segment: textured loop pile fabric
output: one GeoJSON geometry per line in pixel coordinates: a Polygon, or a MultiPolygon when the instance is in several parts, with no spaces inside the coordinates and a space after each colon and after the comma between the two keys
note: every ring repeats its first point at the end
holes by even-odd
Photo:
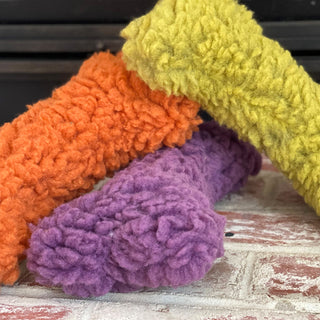
{"type": "Polygon", "coordinates": [[[37,281],[41,284],[52,286],[60,286],[66,293],[82,297],[99,296],[109,292],[126,292],[146,288],[155,288],[161,286],[179,286],[201,279],[211,267],[215,259],[224,255],[223,244],[225,217],[216,213],[212,208],[214,203],[230,192],[238,190],[247,180],[248,176],[257,174],[261,167],[261,156],[252,145],[239,140],[234,132],[219,125],[214,121],[201,125],[198,132],[180,148],[163,148],[140,159],[134,160],[127,168],[120,171],[100,190],[84,195],[55,209],[52,215],[43,219],[33,231],[27,255],[27,266],[35,275],[37,281]]]}
{"type": "Polygon", "coordinates": [[[199,102],[206,111],[217,121],[236,131],[241,139],[251,142],[260,151],[264,151],[272,161],[292,182],[294,187],[315,210],[320,215],[320,169],[319,165],[320,153],[320,91],[319,86],[292,57],[289,51],[282,48],[279,43],[263,36],[261,28],[252,17],[252,13],[244,6],[233,0],[160,0],[151,12],[131,22],[121,33],[126,40],[123,49],[124,58],[128,69],[137,71],[140,77],[153,89],[163,90],[167,93],[187,97],[191,100],[199,102]]]}
{"type": "Polygon", "coordinates": [[[39,219],[50,214],[52,210],[63,203],[90,191],[95,183],[106,175],[112,175],[114,171],[126,166],[130,160],[156,150],[164,145],[170,147],[183,145],[185,141],[191,137],[193,132],[201,121],[197,115],[199,104],[182,97],[168,96],[159,91],[153,91],[132,72],[127,71],[120,52],[117,56],[104,52],[94,55],[82,64],[78,74],[63,86],[55,90],[50,98],[37,102],[11,123],[4,124],[0,129],[0,283],[11,284],[17,280],[19,272],[18,260],[23,257],[30,235],[28,223],[36,224],[39,219]]]}

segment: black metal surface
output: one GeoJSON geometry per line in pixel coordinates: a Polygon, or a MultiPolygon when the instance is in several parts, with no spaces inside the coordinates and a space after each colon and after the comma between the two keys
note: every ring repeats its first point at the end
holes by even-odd
{"type": "Polygon", "coordinates": [[[19,75],[10,78],[2,77],[0,79],[0,86],[1,90],[0,95],[0,125],[4,123],[12,120],[17,116],[26,110],[26,105],[31,104],[50,95],[53,88],[57,87],[64,83],[69,77],[69,75],[60,74],[54,77],[43,74],[42,77],[35,78],[29,75],[19,75]]]}
{"type": "Polygon", "coordinates": [[[255,18],[261,21],[279,21],[302,20],[315,20],[320,19],[320,0],[240,0],[240,2],[246,5],[255,12],[255,18]]]}
{"type": "MultiPolygon", "coordinates": [[[[144,14],[150,10],[155,4],[157,0],[53,0],[0,0],[0,23],[116,23],[127,22],[134,18],[144,14]]],[[[240,2],[246,5],[255,12],[255,17],[262,21],[282,20],[301,20],[320,19],[320,0],[240,0],[240,2]]]]}
{"type": "Polygon", "coordinates": [[[0,0],[0,23],[113,23],[126,22],[147,12],[154,6],[157,0],[0,0]]]}
{"type": "MultiPolygon", "coordinates": [[[[49,0],[0,0],[0,124],[10,120],[25,110],[25,104],[31,104],[50,95],[53,88],[65,83],[72,74],[76,73],[82,61],[95,51],[108,50],[115,52],[121,49],[123,41],[119,36],[120,31],[130,19],[145,13],[153,7],[155,0],[67,0],[49,0]]],[[[255,11],[255,17],[261,20],[265,35],[278,41],[294,55],[316,81],[320,81],[320,6],[320,0],[312,0],[308,1],[300,0],[239,0],[255,11]],[[302,19],[319,19],[315,20],[296,21],[302,19]],[[267,21],[269,20],[284,20],[282,21],[267,21]]]]}
{"type": "MultiPolygon", "coordinates": [[[[26,54],[27,53],[36,54],[47,53],[66,53],[71,54],[87,53],[107,49],[113,52],[120,50],[123,42],[119,35],[122,28],[124,28],[125,24],[102,24],[84,25],[80,24],[68,25],[0,25],[0,57],[7,53],[8,57],[14,53],[26,54]]],[[[320,21],[291,21],[289,22],[266,22],[260,23],[263,27],[265,35],[279,41],[286,49],[293,51],[309,51],[320,50],[320,21]]]]}
{"type": "Polygon", "coordinates": [[[85,25],[81,24],[67,25],[47,25],[26,24],[22,25],[0,25],[0,54],[7,53],[75,53],[91,52],[108,49],[115,52],[121,48],[123,41],[119,36],[119,32],[126,25],[122,24],[95,24],[85,25]]]}

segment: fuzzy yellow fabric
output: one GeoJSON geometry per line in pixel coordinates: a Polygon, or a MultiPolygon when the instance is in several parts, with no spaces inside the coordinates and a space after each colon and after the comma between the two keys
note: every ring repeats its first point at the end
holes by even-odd
{"type": "Polygon", "coordinates": [[[261,151],[265,151],[273,162],[292,182],[294,187],[320,215],[320,108],[319,104],[320,94],[319,85],[312,80],[302,67],[298,65],[289,52],[283,49],[278,43],[263,36],[261,28],[252,17],[252,13],[244,6],[232,0],[161,0],[150,13],[133,21],[120,33],[127,40],[123,48],[124,59],[129,69],[137,71],[139,75],[151,88],[164,90],[168,94],[183,95],[202,104],[203,108],[218,121],[237,131],[241,138],[252,143],[261,151]]]}

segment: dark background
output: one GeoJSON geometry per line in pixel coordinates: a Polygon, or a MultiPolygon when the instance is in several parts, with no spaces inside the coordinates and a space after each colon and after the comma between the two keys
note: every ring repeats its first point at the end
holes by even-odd
{"type": "MultiPolygon", "coordinates": [[[[26,104],[31,104],[50,95],[52,89],[66,82],[71,75],[76,73],[82,61],[95,51],[110,49],[113,53],[121,49],[122,41],[118,35],[120,30],[132,19],[145,13],[151,9],[156,2],[156,0],[0,0],[0,125],[11,120],[16,116],[24,111],[26,104]]],[[[277,40],[295,56],[316,81],[320,81],[320,0],[240,0],[255,12],[255,16],[263,25],[265,35],[277,40]]]]}

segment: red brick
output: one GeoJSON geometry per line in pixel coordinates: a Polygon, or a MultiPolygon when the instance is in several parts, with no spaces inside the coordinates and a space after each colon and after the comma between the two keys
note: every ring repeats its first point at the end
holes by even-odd
{"type": "Polygon", "coordinates": [[[19,266],[20,270],[20,275],[18,280],[16,281],[15,286],[22,285],[35,286],[36,284],[34,278],[34,277],[27,268],[26,265],[26,260],[23,260],[20,264],[19,266]]]}
{"type": "MultiPolygon", "coordinates": [[[[142,304],[140,298],[138,304],[133,303],[128,304],[110,303],[111,302],[104,303],[100,301],[100,303],[96,304],[91,315],[90,320],[103,319],[108,315],[108,319],[116,319],[120,320],[131,319],[150,319],[165,320],[169,319],[174,320],[259,320],[319,320],[316,315],[294,311],[284,311],[255,309],[255,304],[252,300],[252,307],[248,309],[241,308],[235,308],[224,303],[224,307],[210,306],[198,306],[194,304],[186,306],[177,304],[174,295],[170,296],[171,303],[168,305],[142,304]]],[[[159,301],[162,299],[159,296],[159,301]]]]}
{"type": "Polygon", "coordinates": [[[271,172],[261,171],[258,176],[250,177],[247,183],[238,192],[227,195],[223,200],[216,203],[215,208],[220,211],[228,211],[247,212],[264,214],[267,213],[272,213],[276,214],[281,213],[295,214],[310,213],[316,216],[314,210],[307,205],[304,200],[293,188],[289,181],[284,177],[282,173],[276,172],[271,172]]]}
{"type": "MultiPolygon", "coordinates": [[[[299,320],[319,320],[320,316],[312,314],[303,314],[295,313],[294,315],[279,313],[263,311],[247,311],[247,313],[252,315],[242,316],[244,315],[238,315],[239,312],[234,312],[233,314],[229,314],[229,315],[205,318],[204,320],[299,320]]],[[[242,311],[241,313],[246,313],[242,311]]]]}
{"type": "Polygon", "coordinates": [[[206,320],[258,320],[257,317],[251,316],[243,316],[245,317],[239,316],[241,317],[237,316],[235,316],[229,315],[231,316],[223,317],[225,316],[221,317],[217,317],[205,319],[206,320]]]}
{"type": "Polygon", "coordinates": [[[35,281],[35,279],[33,275],[28,271],[22,274],[21,274],[18,280],[15,285],[23,285],[34,286],[38,285],[35,281]]]}
{"type": "Polygon", "coordinates": [[[213,297],[218,298],[223,297],[234,298],[238,298],[242,285],[243,277],[247,264],[247,259],[248,253],[243,251],[239,252],[234,252],[231,250],[225,251],[225,256],[215,261],[211,269],[202,280],[196,281],[187,286],[184,286],[176,288],[172,288],[166,287],[153,290],[153,288],[147,291],[156,291],[157,293],[178,294],[176,295],[182,294],[187,296],[191,296],[213,297]]]}
{"type": "Polygon", "coordinates": [[[247,213],[227,212],[218,212],[227,217],[227,222],[225,231],[233,233],[234,236],[225,238],[225,242],[229,242],[270,245],[280,245],[315,246],[320,240],[320,219],[312,213],[308,213],[299,215],[278,213],[280,215],[264,215],[247,213]]]}
{"type": "Polygon", "coordinates": [[[71,310],[65,307],[57,307],[45,305],[41,306],[26,307],[24,306],[15,306],[4,304],[0,304],[0,319],[3,320],[44,320],[42,319],[58,320],[67,319],[67,317],[71,312],[71,310]]]}
{"type": "Polygon", "coordinates": [[[320,257],[313,256],[311,257],[306,256],[304,257],[296,255],[267,255],[263,256],[260,253],[260,257],[257,260],[253,274],[252,287],[252,291],[254,295],[259,294],[282,297],[285,296],[314,298],[318,300],[320,296],[320,257]]]}
{"type": "MultiPolygon", "coordinates": [[[[46,287],[41,285],[40,285],[35,281],[35,277],[34,276],[26,267],[26,261],[23,261],[20,265],[20,276],[16,283],[15,282],[15,287],[17,287],[21,285],[25,286],[34,287],[38,286],[39,287],[46,287]]],[[[52,286],[48,286],[49,288],[53,288],[52,286]]]]}
{"type": "Polygon", "coordinates": [[[260,169],[267,171],[279,171],[272,163],[270,159],[269,159],[264,156],[263,155],[262,162],[262,168],[260,169]]]}

